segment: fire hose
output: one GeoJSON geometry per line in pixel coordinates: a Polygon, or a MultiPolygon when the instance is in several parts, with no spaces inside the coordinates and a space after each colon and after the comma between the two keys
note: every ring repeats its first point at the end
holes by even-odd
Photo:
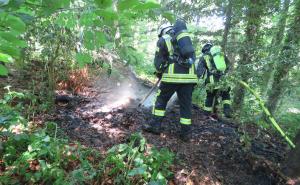
{"type": "Polygon", "coordinates": [[[263,100],[259,97],[259,96],[248,84],[243,81],[235,79],[232,80],[239,82],[237,83],[239,83],[245,88],[253,95],[254,95],[260,106],[264,112],[267,116],[269,120],[276,129],[281,135],[288,143],[292,148],[295,148],[295,145],[286,134],[281,128],[269,111],[264,104],[263,100]]]}

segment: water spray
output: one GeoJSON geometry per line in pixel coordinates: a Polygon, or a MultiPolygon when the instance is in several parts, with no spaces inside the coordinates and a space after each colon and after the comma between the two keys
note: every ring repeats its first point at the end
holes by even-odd
{"type": "Polygon", "coordinates": [[[158,79],[156,83],[154,85],[149,91],[146,96],[142,99],[138,105],[139,108],[147,99],[152,93],[155,89],[158,85],[159,87],[159,84],[161,80],[162,79],[158,79]]]}

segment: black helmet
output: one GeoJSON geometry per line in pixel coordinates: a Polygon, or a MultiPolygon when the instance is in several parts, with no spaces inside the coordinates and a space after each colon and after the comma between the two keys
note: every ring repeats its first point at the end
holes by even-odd
{"type": "Polygon", "coordinates": [[[202,48],[202,53],[207,53],[211,48],[213,46],[212,43],[206,43],[202,48]]]}

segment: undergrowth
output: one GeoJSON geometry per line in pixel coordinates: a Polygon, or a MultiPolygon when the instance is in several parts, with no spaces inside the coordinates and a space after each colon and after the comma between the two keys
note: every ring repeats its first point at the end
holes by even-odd
{"type": "Polygon", "coordinates": [[[166,149],[157,150],[156,148],[151,148],[147,147],[146,141],[139,132],[131,136],[129,144],[121,144],[113,147],[108,151],[108,155],[103,164],[103,168],[109,166],[110,168],[103,173],[105,178],[113,176],[116,184],[144,184],[147,182],[152,185],[161,184],[167,184],[167,177],[171,177],[173,175],[169,169],[173,162],[174,154],[170,152],[166,149]]]}
{"type": "MultiPolygon", "coordinates": [[[[167,178],[172,175],[170,168],[173,162],[174,154],[165,149],[158,150],[148,146],[144,137],[139,133],[133,134],[127,143],[117,145],[108,150],[107,156],[103,156],[97,151],[83,146],[78,143],[72,143],[68,139],[58,137],[59,128],[56,123],[52,122],[45,123],[45,127],[37,127],[31,122],[24,118],[11,103],[13,96],[6,96],[6,100],[0,99],[0,184],[84,184],[167,184],[167,178]]],[[[22,97],[22,94],[17,95],[22,97]]]]}

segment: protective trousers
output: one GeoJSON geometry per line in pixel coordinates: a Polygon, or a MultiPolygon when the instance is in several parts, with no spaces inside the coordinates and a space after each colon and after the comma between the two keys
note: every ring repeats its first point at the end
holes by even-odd
{"type": "Polygon", "coordinates": [[[215,105],[219,95],[220,96],[222,97],[222,103],[224,108],[224,112],[227,110],[225,109],[230,109],[231,102],[230,99],[230,88],[227,89],[229,90],[218,90],[220,89],[209,90],[205,91],[207,92],[207,96],[206,98],[204,110],[211,113],[212,112],[214,111],[215,105]]]}
{"type": "Polygon", "coordinates": [[[192,94],[194,86],[194,84],[184,84],[166,83],[162,82],[157,93],[156,97],[155,104],[153,107],[152,113],[156,118],[160,118],[164,117],[165,113],[165,110],[168,102],[174,93],[176,92],[179,100],[180,108],[180,123],[184,125],[190,125],[191,123],[191,118],[192,98],[192,94]]]}

